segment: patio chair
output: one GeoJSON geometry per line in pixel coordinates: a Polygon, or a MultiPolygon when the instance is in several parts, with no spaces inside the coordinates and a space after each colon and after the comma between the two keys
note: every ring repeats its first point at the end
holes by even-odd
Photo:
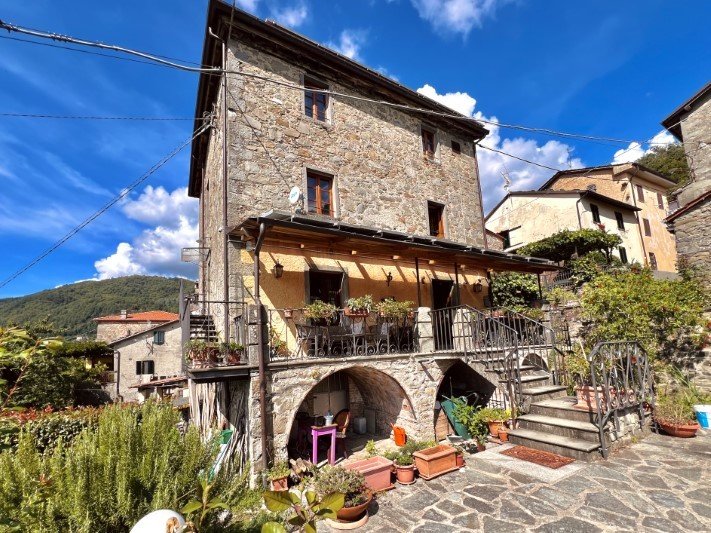
{"type": "Polygon", "coordinates": [[[338,454],[340,449],[344,458],[348,458],[348,451],[346,441],[347,435],[347,431],[350,421],[350,412],[348,409],[344,409],[339,411],[334,418],[334,423],[337,424],[336,443],[336,454],[338,454]]]}

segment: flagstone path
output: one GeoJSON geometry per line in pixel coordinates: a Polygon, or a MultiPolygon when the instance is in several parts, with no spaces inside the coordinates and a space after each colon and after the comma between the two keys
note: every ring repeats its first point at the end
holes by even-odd
{"type": "MultiPolygon", "coordinates": [[[[556,471],[498,454],[510,444],[467,456],[466,468],[428,482],[421,479],[411,486],[402,486],[381,495],[372,503],[370,521],[358,531],[434,533],[461,531],[511,532],[530,531],[549,533],[588,533],[604,531],[711,531],[711,431],[692,439],[680,439],[652,434],[640,442],[612,455],[610,459],[593,463],[575,462],[556,471]]],[[[320,523],[319,530],[329,530],[320,523]]]]}

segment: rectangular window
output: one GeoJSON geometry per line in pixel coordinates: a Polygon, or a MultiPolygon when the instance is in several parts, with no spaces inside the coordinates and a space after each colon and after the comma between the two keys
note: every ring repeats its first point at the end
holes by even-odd
{"type": "Polygon", "coordinates": [[[620,257],[620,259],[623,264],[627,264],[628,263],[628,259],[627,255],[626,248],[622,246],[621,245],[618,249],[620,257]]]}
{"type": "Polygon", "coordinates": [[[664,209],[664,204],[663,197],[662,193],[658,192],[657,193],[657,198],[658,208],[660,209],[664,209]]]}
{"type": "Polygon", "coordinates": [[[649,260],[650,268],[655,271],[659,268],[658,267],[656,257],[654,253],[650,252],[649,255],[649,260]]]}
{"type": "Polygon", "coordinates": [[[434,158],[436,146],[435,145],[435,137],[434,132],[426,129],[422,126],[422,143],[423,153],[430,159],[434,158]]]}
{"type": "Polygon", "coordinates": [[[163,331],[155,331],[153,334],[153,343],[156,344],[160,345],[164,344],[165,340],[165,332],[163,331]]]}
{"type": "Polygon", "coordinates": [[[307,173],[307,196],[308,212],[328,216],[334,216],[333,211],[333,177],[325,174],[309,170],[307,173]]]}
{"type": "Polygon", "coordinates": [[[141,361],[136,361],[136,375],[145,375],[150,374],[150,375],[154,374],[154,360],[143,360],[141,361]]]}
{"type": "Polygon", "coordinates": [[[500,232],[500,234],[503,238],[503,248],[504,250],[508,249],[511,245],[510,236],[510,230],[507,230],[500,232]]]}
{"type": "Polygon", "coordinates": [[[428,202],[428,209],[429,227],[430,235],[439,238],[444,238],[444,218],[443,220],[444,205],[432,202],[428,202]]]}
{"type": "Polygon", "coordinates": [[[639,185],[636,185],[637,198],[639,202],[644,202],[644,192],[643,188],[639,185]]]}
{"type": "Polygon", "coordinates": [[[651,228],[650,223],[648,219],[644,218],[643,221],[644,232],[645,236],[651,236],[651,228]]]}
{"type": "Polygon", "coordinates": [[[617,226],[619,230],[625,230],[624,221],[622,213],[618,212],[615,212],[615,217],[617,222],[617,226]]]}
{"type": "Polygon", "coordinates": [[[598,206],[594,204],[590,204],[592,214],[592,218],[594,223],[600,223],[601,221],[598,206]]]}
{"type": "Polygon", "coordinates": [[[452,141],[451,145],[453,153],[458,154],[462,153],[461,152],[461,147],[460,143],[456,141],[452,141]]]}
{"type": "Polygon", "coordinates": [[[328,85],[309,77],[304,77],[304,84],[305,89],[304,94],[304,111],[306,116],[321,121],[326,121],[327,110],[328,106],[328,94],[322,93],[316,91],[323,90],[328,90],[328,85]]]}

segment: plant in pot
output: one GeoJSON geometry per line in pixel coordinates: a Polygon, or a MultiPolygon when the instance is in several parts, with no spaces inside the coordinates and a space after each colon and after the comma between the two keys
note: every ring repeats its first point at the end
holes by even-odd
{"type": "Polygon", "coordinates": [[[225,358],[225,362],[229,365],[236,365],[240,364],[242,357],[244,353],[244,346],[240,344],[233,342],[227,343],[222,343],[220,349],[223,354],[226,354],[225,358]]]}
{"type": "Polygon", "coordinates": [[[338,311],[337,307],[335,305],[318,300],[304,306],[304,313],[305,317],[314,320],[322,320],[331,321],[338,311]]]}
{"type": "Polygon", "coordinates": [[[354,522],[363,518],[373,497],[372,492],[367,488],[363,474],[359,472],[334,466],[327,466],[317,471],[313,481],[313,488],[318,494],[323,495],[334,493],[341,493],[345,495],[344,505],[337,513],[338,520],[346,522],[354,522]]]}
{"type": "Polygon", "coordinates": [[[378,303],[376,307],[379,314],[384,318],[397,319],[403,319],[409,315],[415,303],[411,301],[398,301],[392,298],[386,298],[386,299],[378,303]]]}
{"type": "Polygon", "coordinates": [[[498,408],[486,407],[479,410],[478,415],[479,420],[487,424],[491,435],[498,438],[499,431],[504,427],[504,422],[510,418],[511,414],[509,410],[498,408]]]}
{"type": "Polygon", "coordinates": [[[414,472],[415,468],[413,455],[411,453],[401,452],[395,457],[394,462],[396,470],[396,478],[399,483],[407,485],[411,484],[415,482],[415,477],[414,472]]]}
{"type": "Polygon", "coordinates": [[[453,445],[455,452],[456,466],[459,468],[465,466],[464,453],[464,449],[462,446],[458,445],[453,445]]]}
{"type": "Polygon", "coordinates": [[[192,340],[185,344],[187,357],[193,367],[201,367],[206,365],[207,361],[207,344],[205,341],[197,340],[192,340]]]}
{"type": "Polygon", "coordinates": [[[372,296],[368,294],[360,297],[352,298],[348,299],[344,311],[344,315],[352,317],[367,317],[373,308],[374,304],[372,296]]]}
{"type": "Polygon", "coordinates": [[[676,391],[658,396],[653,415],[658,427],[670,436],[688,438],[694,437],[700,427],[695,418],[693,407],[687,400],[682,391],[676,391]]]}
{"type": "Polygon", "coordinates": [[[273,326],[269,326],[269,343],[270,351],[272,356],[279,356],[283,357],[288,355],[288,349],[287,342],[280,336],[278,331],[273,326]]]}
{"type": "Polygon", "coordinates": [[[288,480],[291,473],[291,468],[287,462],[281,462],[276,464],[267,472],[267,476],[270,482],[272,491],[283,491],[288,490],[288,480]]]}
{"type": "MultiPolygon", "coordinates": [[[[574,384],[574,391],[577,399],[576,408],[591,411],[597,411],[597,401],[599,396],[601,401],[605,402],[605,392],[604,388],[599,386],[596,388],[592,386],[591,368],[590,363],[581,344],[575,347],[574,352],[566,356],[564,360],[565,368],[574,384]]],[[[602,373],[596,373],[597,382],[602,382],[602,373]]],[[[614,390],[610,389],[608,394],[615,394],[614,390]]]]}

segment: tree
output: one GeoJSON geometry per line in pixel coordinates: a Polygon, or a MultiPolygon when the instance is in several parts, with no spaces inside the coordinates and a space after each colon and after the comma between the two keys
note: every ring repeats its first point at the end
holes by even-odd
{"type": "Polygon", "coordinates": [[[622,243],[621,238],[617,235],[607,233],[603,230],[591,229],[581,229],[579,230],[563,230],[543,239],[524,246],[516,250],[516,254],[543,258],[555,261],[569,261],[574,255],[583,256],[592,252],[603,252],[609,260],[612,249],[622,243]]]}
{"type": "Polygon", "coordinates": [[[672,181],[678,184],[680,188],[691,182],[691,175],[686,156],[683,146],[678,144],[672,144],[664,146],[655,146],[650,151],[636,162],[662,174],[672,181]]]}

